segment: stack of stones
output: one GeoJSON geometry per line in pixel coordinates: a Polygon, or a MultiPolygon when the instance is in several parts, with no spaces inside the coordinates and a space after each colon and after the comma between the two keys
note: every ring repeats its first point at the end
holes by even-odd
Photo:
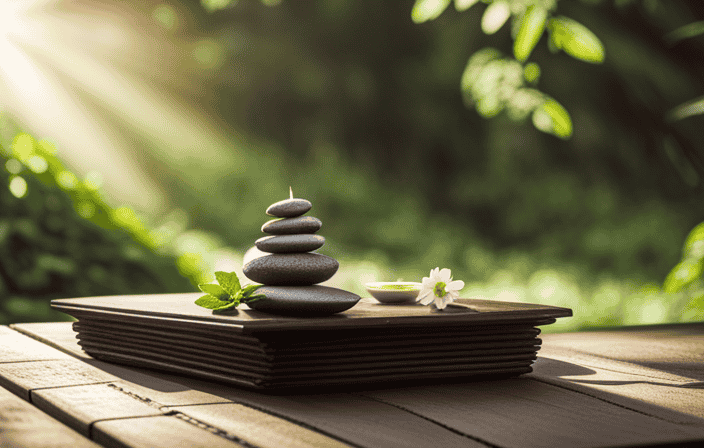
{"type": "Polygon", "coordinates": [[[312,204],[307,200],[293,197],[292,192],[290,198],[273,204],[266,210],[267,214],[276,218],[264,224],[261,231],[270,235],[256,241],[255,246],[263,254],[245,263],[243,270],[245,276],[254,281],[266,285],[258,289],[257,293],[267,296],[249,304],[250,308],[260,311],[283,315],[300,316],[318,316],[334,314],[352,308],[361,298],[357,295],[340,289],[317,285],[331,278],[338,271],[339,263],[334,258],[312,252],[322,247],[325,241],[324,237],[315,234],[322,226],[320,219],[310,216],[302,216],[312,208],[312,204]]]}

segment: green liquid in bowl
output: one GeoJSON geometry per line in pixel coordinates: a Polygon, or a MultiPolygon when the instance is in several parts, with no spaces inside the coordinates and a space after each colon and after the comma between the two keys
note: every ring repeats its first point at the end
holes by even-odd
{"type": "Polygon", "coordinates": [[[401,291],[410,291],[419,290],[418,286],[410,285],[384,285],[377,288],[380,289],[384,290],[401,291]]]}

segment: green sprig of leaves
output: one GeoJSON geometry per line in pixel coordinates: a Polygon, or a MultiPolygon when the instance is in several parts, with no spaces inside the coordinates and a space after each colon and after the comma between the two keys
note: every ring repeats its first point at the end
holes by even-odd
{"type": "Polygon", "coordinates": [[[229,273],[218,270],[215,274],[217,284],[198,284],[199,289],[206,294],[195,301],[196,305],[216,311],[223,311],[232,309],[236,307],[241,303],[248,303],[259,299],[266,296],[262,294],[253,294],[263,285],[249,285],[241,288],[240,280],[234,272],[229,273]]]}

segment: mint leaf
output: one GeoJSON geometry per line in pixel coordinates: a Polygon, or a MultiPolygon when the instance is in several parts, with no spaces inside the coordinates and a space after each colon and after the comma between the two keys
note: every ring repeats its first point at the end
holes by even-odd
{"type": "Polygon", "coordinates": [[[229,295],[220,285],[212,284],[199,284],[198,286],[201,291],[212,296],[217,299],[224,301],[229,299],[229,295]]]}
{"type": "Polygon", "coordinates": [[[248,303],[267,297],[263,294],[259,294],[257,295],[256,295],[243,299],[243,303],[248,303]]]}
{"type": "Polygon", "coordinates": [[[222,301],[217,298],[210,295],[205,295],[196,300],[195,304],[205,308],[216,310],[228,306],[231,302],[222,301]]]}
{"type": "Polygon", "coordinates": [[[223,311],[228,310],[234,308],[238,305],[239,305],[239,302],[235,301],[231,301],[233,302],[228,302],[224,305],[213,309],[215,311],[223,311]]]}
{"type": "Polygon", "coordinates": [[[258,289],[264,285],[249,285],[242,288],[243,297],[248,297],[254,292],[258,289]]]}
{"type": "Polygon", "coordinates": [[[228,273],[221,271],[217,271],[215,274],[216,279],[219,284],[229,295],[234,296],[241,288],[240,282],[235,272],[228,273]]]}

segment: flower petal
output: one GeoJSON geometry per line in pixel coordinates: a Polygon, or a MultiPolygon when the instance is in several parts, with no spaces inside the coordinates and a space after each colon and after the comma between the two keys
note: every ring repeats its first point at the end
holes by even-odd
{"type": "Polygon", "coordinates": [[[446,287],[446,290],[450,292],[454,291],[458,291],[465,287],[465,283],[461,280],[456,280],[449,282],[446,287]]]}
{"type": "Polygon", "coordinates": [[[427,305],[431,303],[433,301],[434,297],[435,296],[431,293],[429,293],[421,297],[420,297],[418,301],[423,305],[427,305]]]}
{"type": "Polygon", "coordinates": [[[418,301],[427,295],[432,293],[432,288],[426,288],[422,287],[417,297],[416,296],[416,301],[418,301]]]}
{"type": "Polygon", "coordinates": [[[443,269],[439,271],[439,274],[440,280],[447,284],[448,283],[450,283],[452,279],[451,274],[451,270],[447,268],[443,268],[443,269]]]}
{"type": "Polygon", "coordinates": [[[445,300],[444,299],[440,297],[436,297],[435,300],[435,304],[436,308],[441,310],[445,308],[446,306],[445,300]]]}
{"type": "Polygon", "coordinates": [[[422,288],[426,288],[430,289],[434,288],[435,284],[436,284],[436,280],[431,279],[433,278],[424,277],[422,281],[422,288]]]}

